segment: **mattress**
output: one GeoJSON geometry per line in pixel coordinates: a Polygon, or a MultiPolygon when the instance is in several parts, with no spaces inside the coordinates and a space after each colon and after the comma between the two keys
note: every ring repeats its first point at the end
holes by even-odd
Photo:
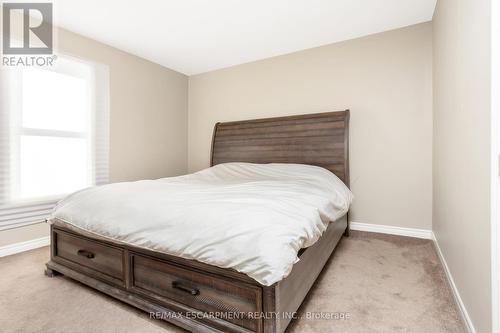
{"type": "Polygon", "coordinates": [[[341,180],[328,170],[315,166],[296,164],[277,164],[225,163],[185,176],[117,183],[84,189],[71,195],[58,202],[48,222],[61,225],[116,242],[189,259],[224,268],[230,268],[247,275],[263,285],[269,286],[285,278],[298,260],[298,251],[315,243],[329,225],[346,214],[354,196],[341,180]]]}

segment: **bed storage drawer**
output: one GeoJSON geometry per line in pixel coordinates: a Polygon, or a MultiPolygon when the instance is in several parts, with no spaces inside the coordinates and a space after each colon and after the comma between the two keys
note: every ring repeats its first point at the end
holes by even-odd
{"type": "Polygon", "coordinates": [[[261,332],[261,318],[256,318],[255,313],[262,311],[262,295],[260,287],[240,282],[232,281],[226,278],[199,272],[167,262],[136,254],[131,254],[131,262],[132,274],[131,289],[136,292],[147,295],[161,302],[171,300],[184,304],[196,311],[202,313],[202,321],[206,318],[210,321],[206,315],[214,316],[254,332],[261,332]]]}
{"type": "Polygon", "coordinates": [[[53,244],[54,242],[53,255],[54,261],[63,263],[71,267],[100,279],[120,285],[124,285],[124,255],[122,249],[103,243],[85,238],[56,229],[54,229],[53,236],[53,244]]]}

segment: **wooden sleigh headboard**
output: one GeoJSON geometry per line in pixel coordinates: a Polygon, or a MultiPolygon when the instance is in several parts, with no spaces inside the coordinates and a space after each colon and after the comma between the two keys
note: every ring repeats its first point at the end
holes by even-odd
{"type": "Polygon", "coordinates": [[[345,184],[349,187],[349,110],[341,111],[282,117],[217,123],[214,128],[211,153],[211,166],[222,163],[233,162],[268,163],[296,163],[320,166],[329,170],[338,176],[345,184]]]}

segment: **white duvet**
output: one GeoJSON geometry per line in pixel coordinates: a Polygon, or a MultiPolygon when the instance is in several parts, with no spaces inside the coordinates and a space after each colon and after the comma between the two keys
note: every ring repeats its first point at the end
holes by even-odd
{"type": "Polygon", "coordinates": [[[72,227],[120,242],[225,268],[231,268],[246,274],[263,285],[271,285],[287,276],[298,259],[298,251],[315,243],[331,221],[335,221],[346,213],[352,200],[352,193],[332,172],[319,167],[296,164],[268,164],[228,163],[219,165],[191,174],[178,177],[118,183],[90,188],[74,193],[58,203],[49,221],[59,220],[72,227]]]}

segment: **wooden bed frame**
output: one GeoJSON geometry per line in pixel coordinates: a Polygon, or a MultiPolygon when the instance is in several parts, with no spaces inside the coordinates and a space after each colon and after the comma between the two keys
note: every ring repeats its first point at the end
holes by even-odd
{"type": "MultiPolygon", "coordinates": [[[[349,228],[346,215],[335,223],[331,223],[321,238],[314,245],[299,252],[300,261],[295,264],[289,276],[271,286],[264,286],[242,273],[156,252],[103,239],[97,236],[67,228],[55,222],[51,227],[51,260],[47,263],[46,276],[63,274],[122,301],[149,312],[151,317],[165,320],[193,332],[240,332],[283,333],[343,235],[348,235],[349,228]]],[[[261,163],[280,162],[318,165],[332,171],[349,186],[348,143],[349,110],[344,111],[223,123],[217,123],[214,128],[211,153],[211,165],[235,161],[261,163]]]]}

